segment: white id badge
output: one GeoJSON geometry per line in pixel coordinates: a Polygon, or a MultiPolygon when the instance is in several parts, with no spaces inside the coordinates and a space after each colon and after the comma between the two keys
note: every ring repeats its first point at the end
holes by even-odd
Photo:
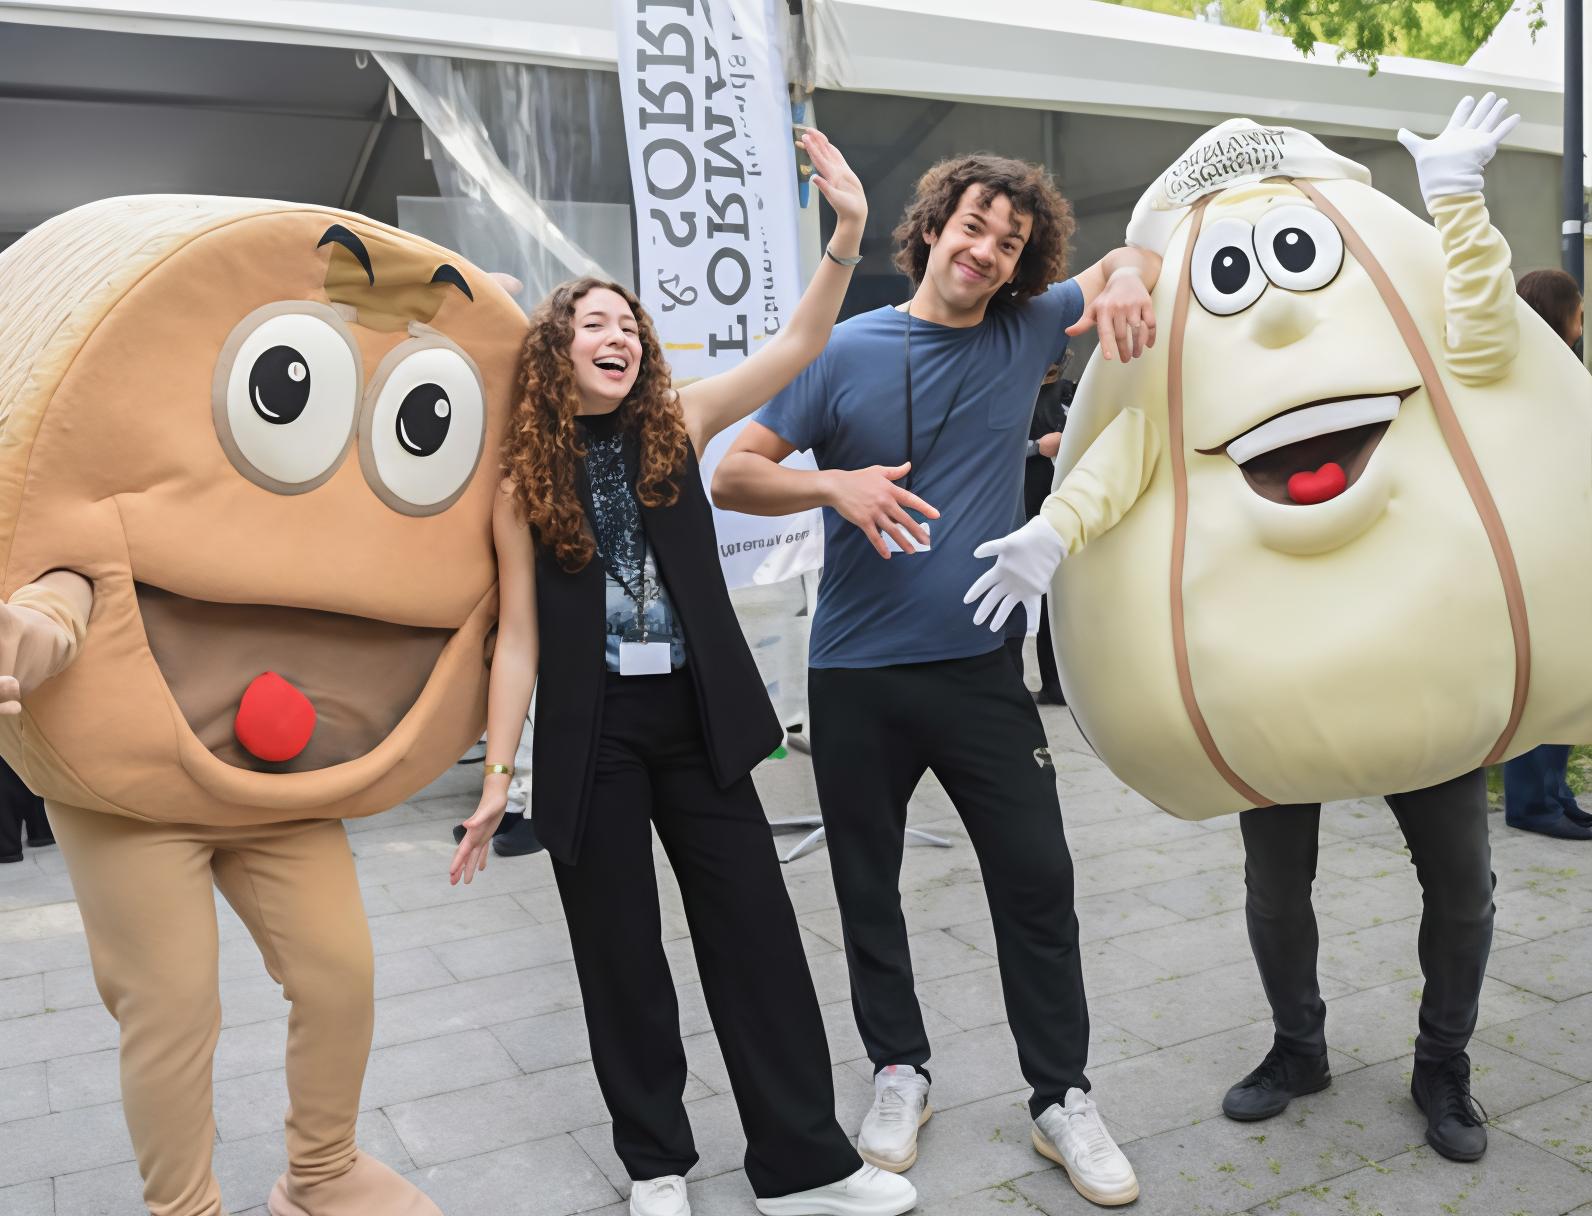
{"type": "Polygon", "coordinates": [[[641,642],[621,641],[619,645],[620,675],[625,676],[637,676],[667,674],[671,673],[671,645],[667,642],[641,642]]]}
{"type": "MultiPolygon", "coordinates": [[[[887,551],[897,553],[906,552],[894,538],[891,534],[885,531],[882,535],[886,545],[887,551]]],[[[916,552],[927,552],[931,551],[930,543],[920,542],[914,535],[907,533],[916,552]]],[[[929,521],[922,521],[920,525],[925,533],[931,536],[930,525],[929,521]]]]}

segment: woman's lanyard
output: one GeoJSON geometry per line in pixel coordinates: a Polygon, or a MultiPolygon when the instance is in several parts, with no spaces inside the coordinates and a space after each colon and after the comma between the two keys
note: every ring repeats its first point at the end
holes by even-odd
{"type": "MultiPolygon", "coordinates": [[[[906,311],[906,324],[904,333],[905,400],[907,456],[910,467],[902,482],[903,488],[910,490],[920,466],[914,455],[914,431],[913,386],[911,360],[911,340],[913,320],[909,301],[906,311]]],[[[934,433],[923,458],[925,464],[934,450],[951,415],[960,404],[962,392],[972,368],[969,363],[956,387],[946,411],[934,433]]]]}

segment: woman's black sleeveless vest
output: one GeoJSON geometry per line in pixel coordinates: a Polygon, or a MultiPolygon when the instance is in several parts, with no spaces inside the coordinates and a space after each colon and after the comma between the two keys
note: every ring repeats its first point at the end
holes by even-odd
{"type": "MultiPolygon", "coordinates": [[[[732,607],[720,567],[711,510],[694,453],[687,464],[677,478],[680,494],[673,507],[639,507],[642,525],[686,641],[686,669],[694,681],[708,756],[721,789],[741,778],[779,746],[784,736],[732,607]]],[[[585,827],[598,737],[601,732],[605,683],[605,578],[602,560],[595,556],[580,572],[565,572],[549,550],[538,547],[536,573],[539,644],[539,673],[534,732],[531,807],[537,837],[557,861],[575,863],[585,827]]],[[[588,520],[593,514],[583,468],[576,477],[588,520]]],[[[625,436],[626,468],[636,469],[635,438],[625,436]]]]}

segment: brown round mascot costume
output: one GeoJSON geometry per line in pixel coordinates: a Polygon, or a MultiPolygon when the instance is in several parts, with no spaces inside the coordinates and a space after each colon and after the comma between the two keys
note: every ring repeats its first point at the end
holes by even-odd
{"type": "Polygon", "coordinates": [[[213,1172],[212,1057],[220,1025],[213,883],[245,922],[291,1006],[286,1053],[288,1170],[268,1196],[271,1216],[434,1216],[438,1209],[409,1182],[357,1149],[353,1135],[373,1024],[372,945],[341,820],[390,808],[434,778],[478,737],[484,716],[484,642],[497,610],[490,512],[523,315],[489,277],[442,248],[361,217],[314,207],[242,199],[154,196],[96,202],[39,225],[0,257],[0,596],[0,753],[45,800],[80,905],[99,993],[119,1024],[122,1094],[149,1211],[157,1216],[220,1216],[225,1210],[213,1172]]]}

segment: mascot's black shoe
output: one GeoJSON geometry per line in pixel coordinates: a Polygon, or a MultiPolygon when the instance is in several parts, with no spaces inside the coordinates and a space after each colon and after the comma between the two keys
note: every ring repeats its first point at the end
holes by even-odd
{"type": "Polygon", "coordinates": [[[1426,1141],[1441,1155],[1451,1160],[1466,1162],[1475,1161],[1485,1153],[1487,1145],[1486,1113],[1474,1099],[1470,1090],[1470,1063],[1467,1053],[1460,1052],[1446,1060],[1433,1064],[1416,1061],[1411,1084],[1411,1094],[1416,1104],[1427,1116],[1426,1141]]]}
{"type": "Polygon", "coordinates": [[[516,822],[506,831],[500,829],[494,836],[493,849],[498,856],[505,857],[528,855],[542,851],[543,847],[536,835],[530,817],[526,815],[514,816],[516,822]]]}
{"type": "Polygon", "coordinates": [[[1321,1091],[1332,1082],[1326,1054],[1306,1055],[1296,1053],[1274,1044],[1260,1065],[1226,1092],[1222,1104],[1223,1113],[1231,1119],[1248,1122],[1270,1118],[1283,1112],[1293,1098],[1321,1091]]]}

